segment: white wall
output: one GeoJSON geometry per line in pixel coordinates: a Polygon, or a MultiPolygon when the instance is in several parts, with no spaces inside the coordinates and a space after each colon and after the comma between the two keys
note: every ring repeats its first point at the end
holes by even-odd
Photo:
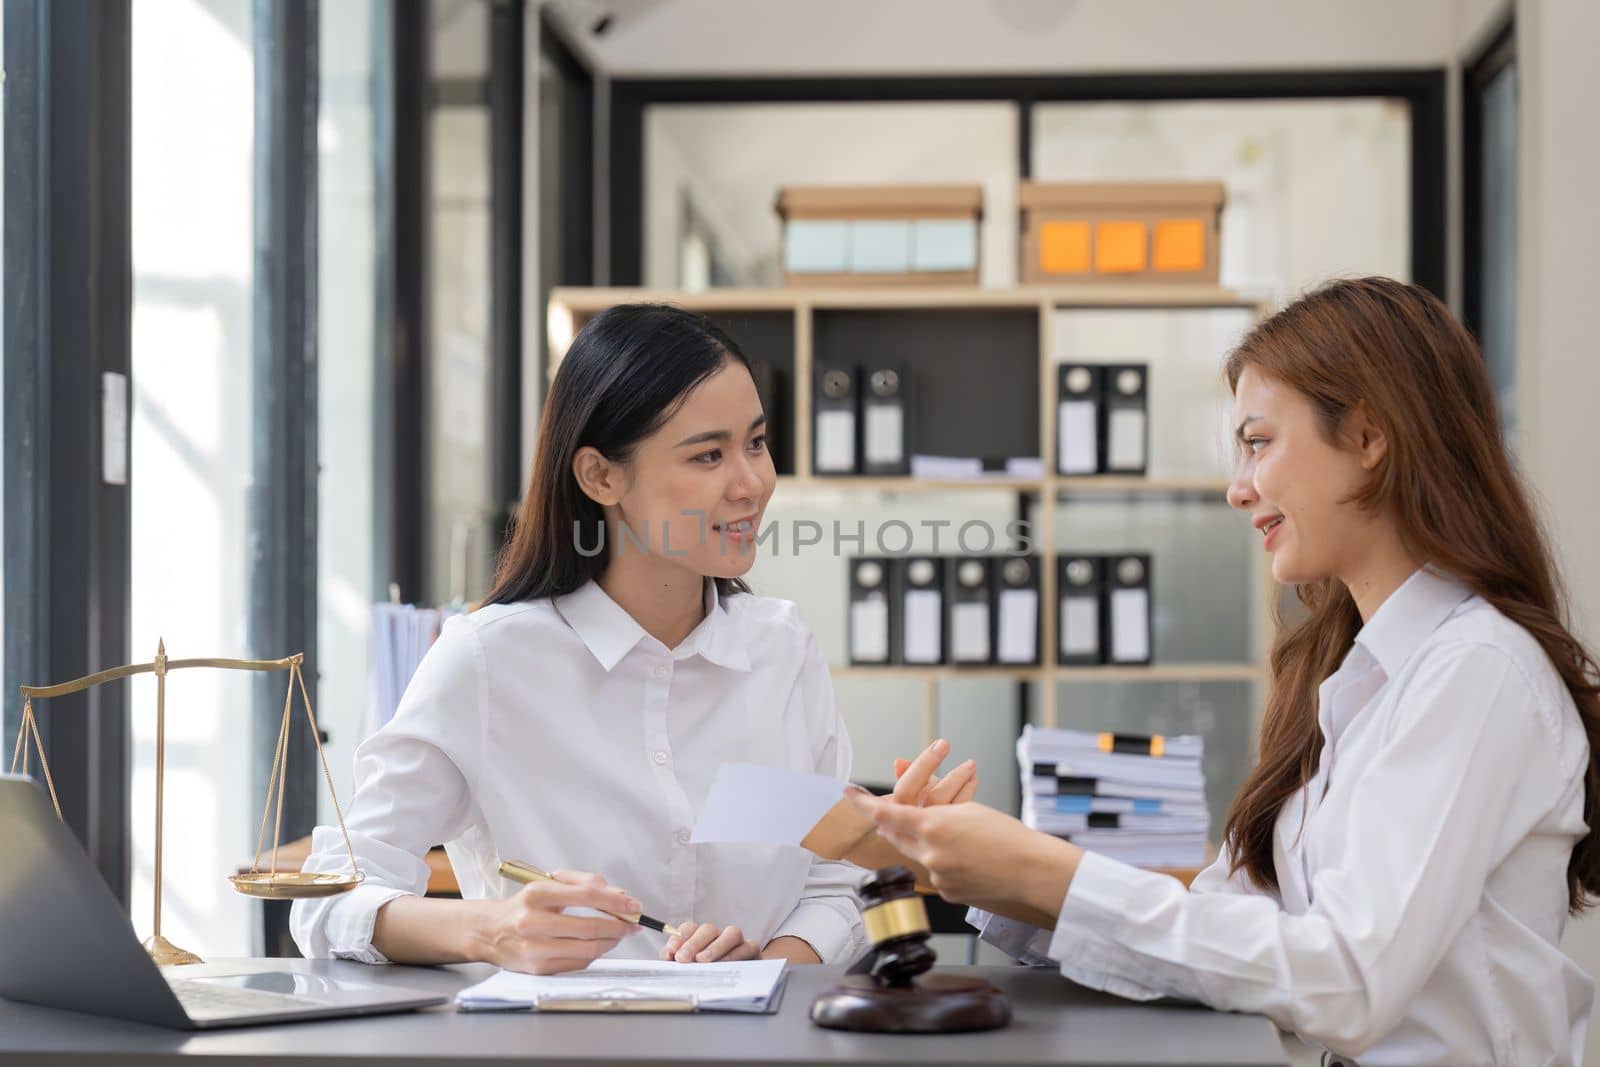
{"type": "MultiPolygon", "coordinates": [[[[1594,331],[1593,288],[1596,277],[1593,249],[1600,240],[1600,203],[1595,176],[1600,173],[1600,123],[1593,108],[1600,86],[1591,49],[1600,36],[1600,5],[1580,0],[1519,0],[1516,6],[1519,87],[1519,271],[1518,316],[1519,439],[1525,465],[1542,498],[1545,515],[1560,556],[1575,623],[1592,650],[1600,641],[1600,486],[1593,464],[1600,451],[1600,424],[1594,417],[1595,398],[1600,395],[1600,343],[1594,331]]],[[[1570,925],[1565,946],[1587,972],[1600,975],[1600,914],[1570,925]]],[[[1600,1028],[1591,1022],[1585,1064],[1600,1067],[1600,1028]]]]}
{"type": "Polygon", "coordinates": [[[560,0],[555,9],[612,77],[672,77],[1027,73],[1439,66],[1454,55],[1458,0],[1338,0],[1205,0],[901,0],[810,0],[800,3],[753,0],[560,0]],[[612,14],[612,26],[596,38],[587,28],[600,13],[612,14]]]}

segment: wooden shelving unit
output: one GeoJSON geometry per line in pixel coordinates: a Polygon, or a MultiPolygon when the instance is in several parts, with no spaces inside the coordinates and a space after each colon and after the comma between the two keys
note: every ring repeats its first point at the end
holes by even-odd
{"type": "MultiPolygon", "coordinates": [[[[1022,478],[991,476],[972,479],[924,479],[908,477],[814,476],[811,471],[811,386],[819,316],[829,316],[826,325],[853,313],[907,312],[908,317],[951,312],[1019,312],[1036,316],[1037,349],[1038,453],[1050,471],[1054,467],[1056,387],[1051,334],[1056,313],[1065,310],[1122,309],[1178,310],[1235,308],[1259,319],[1268,309],[1264,298],[1223,288],[1109,284],[1089,286],[1025,286],[1002,290],[975,288],[876,288],[723,290],[689,293],[652,289],[555,289],[550,298],[548,321],[551,375],[575,333],[589,317],[617,303],[668,302],[714,316],[736,318],[757,313],[771,330],[773,315],[787,321],[792,347],[783,353],[784,367],[792,383],[786,415],[792,424],[792,470],[779,475],[781,493],[836,493],[1007,492],[1041,504],[1079,497],[1128,497],[1135,500],[1193,496],[1223,501],[1228,482],[1219,478],[1065,477],[1022,478]]],[[[833,667],[839,679],[896,678],[923,682],[925,733],[932,737],[940,681],[985,677],[1033,684],[1041,724],[1056,724],[1056,683],[1108,682],[1129,684],[1243,682],[1258,688],[1252,704],[1252,735],[1258,730],[1259,684],[1265,681],[1276,594],[1264,552],[1255,571],[1257,613],[1252,642],[1258,659],[1241,663],[1161,663],[1144,667],[1064,667],[1056,665],[1055,506],[1036,506],[1032,538],[1042,562],[1040,628],[1046,663],[1037,667],[833,667]]],[[[1016,315],[996,316],[1016,327],[1016,315]]],[[[1255,536],[1241,523],[1240,538],[1255,536]]]]}
{"type": "Polygon", "coordinates": [[[866,492],[888,493],[942,490],[965,491],[1003,490],[1036,494],[1055,492],[1058,496],[1071,495],[1202,496],[1223,498],[1229,485],[1225,480],[1141,478],[1124,476],[1019,478],[995,475],[966,479],[933,479],[912,477],[814,476],[789,475],[779,477],[778,488],[809,491],[866,492]]]}

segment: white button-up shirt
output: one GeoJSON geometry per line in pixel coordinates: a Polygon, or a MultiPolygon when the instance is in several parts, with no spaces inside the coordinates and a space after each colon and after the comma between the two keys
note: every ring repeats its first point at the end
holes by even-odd
{"type": "MultiPolygon", "coordinates": [[[[356,791],[345,820],[365,881],[346,895],[294,903],[291,930],[304,955],[384,962],[370,942],[377,911],[393,897],[426,891],[426,850],[443,842],[465,898],[500,898],[521,888],[496,873],[501,859],[519,859],[549,869],[593,870],[630,893],[657,919],[736,925],[758,945],[783,934],[802,938],[828,963],[849,959],[866,944],[853,890],[862,872],[850,865],[817,860],[799,847],[689,843],[690,832],[719,765],[738,760],[848,779],[852,752],[818,645],[791,602],[742,594],[719,600],[708,582],[706,619],[676,648],[668,650],[593,582],[565,597],[486,607],[449,621],[417,670],[392,720],[357,748],[356,791]]],[[[349,860],[338,827],[317,827],[305,870],[348,870],[349,860]]],[[[665,936],[643,929],[620,942],[613,957],[653,958],[665,936]]]]}
{"type": "Polygon", "coordinates": [[[1265,893],[1229,871],[1226,854],[1199,876],[1188,893],[1172,879],[1088,853],[1077,870],[1053,932],[973,912],[987,939],[1018,956],[1048,959],[1077,982],[1133,998],[1174,995],[1230,1010],[1259,1012],[1316,1044],[1374,1065],[1574,1064],[1580,1061],[1595,985],[1559,948],[1568,908],[1566,871],[1573,846],[1587,831],[1583,816],[1588,746],[1575,704],[1535,639],[1462,585],[1425,569],[1417,572],[1375,612],[1341,666],[1319,689],[1318,720],[1325,740],[1316,776],[1284,805],[1275,827],[1274,857],[1280,892],[1265,893]]]}

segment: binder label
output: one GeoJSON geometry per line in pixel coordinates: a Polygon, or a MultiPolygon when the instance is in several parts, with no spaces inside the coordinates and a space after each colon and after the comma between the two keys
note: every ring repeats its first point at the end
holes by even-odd
{"type": "Polygon", "coordinates": [[[952,610],[952,642],[954,659],[963,662],[983,662],[988,660],[990,655],[989,611],[986,603],[957,603],[952,610]]]}
{"type": "Polygon", "coordinates": [[[1112,659],[1123,662],[1141,662],[1150,659],[1149,636],[1149,595],[1147,589],[1117,589],[1111,595],[1112,659]]]}
{"type": "Polygon", "coordinates": [[[999,598],[999,619],[998,660],[1002,663],[1032,663],[1037,653],[1038,593],[1032,589],[1011,589],[1001,591],[999,598]]]}
{"type": "Polygon", "coordinates": [[[1123,408],[1111,410],[1108,419],[1108,468],[1112,470],[1136,470],[1145,468],[1145,413],[1142,409],[1123,408]]]}
{"type": "Polygon", "coordinates": [[[900,405],[873,404],[868,406],[865,413],[865,438],[864,447],[866,463],[874,466],[895,465],[901,464],[904,460],[903,437],[903,415],[900,405]]]}
{"type": "Polygon", "coordinates": [[[1096,597],[1068,597],[1063,600],[1061,606],[1061,652],[1066,656],[1097,655],[1100,646],[1099,627],[1099,606],[1096,597]]]}
{"type": "Polygon", "coordinates": [[[1098,466],[1096,423],[1096,406],[1093,401],[1071,400],[1060,403],[1058,422],[1058,468],[1062,474],[1092,474],[1097,472],[1098,466]]]}
{"type": "Polygon", "coordinates": [[[934,664],[942,662],[941,625],[941,595],[938,591],[910,590],[905,593],[904,658],[907,663],[934,664]]]}
{"type": "Polygon", "coordinates": [[[850,632],[852,660],[859,662],[887,662],[889,658],[888,635],[888,606],[886,598],[876,596],[855,601],[851,604],[851,621],[850,632]]]}
{"type": "Polygon", "coordinates": [[[853,473],[855,469],[855,414],[850,411],[820,411],[816,418],[816,468],[819,472],[840,473],[853,473]]]}

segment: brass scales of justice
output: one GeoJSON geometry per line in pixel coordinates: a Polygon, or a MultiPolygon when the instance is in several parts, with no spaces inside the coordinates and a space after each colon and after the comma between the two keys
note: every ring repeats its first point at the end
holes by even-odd
{"type": "Polygon", "coordinates": [[[154,673],[157,687],[156,781],[153,901],[153,934],[143,945],[156,964],[161,966],[202,962],[198,956],[172,944],[161,935],[163,835],[165,684],[168,671],[196,668],[254,671],[288,670],[289,680],[254,860],[249,871],[228,876],[235,890],[247,896],[268,899],[297,899],[329,896],[349,891],[363,880],[343,819],[302,672],[303,652],[272,661],[216,658],[168,660],[163,641],[159,641],[154,662],[120,666],[53,686],[22,686],[24,705],[10,772],[29,773],[29,738],[36,750],[56,814],[61,819],[61,811],[32,704],[34,697],[42,699],[72,694],[135,675],[154,673]],[[298,688],[350,861],[349,873],[305,872],[279,872],[277,861],[294,694],[298,688]],[[268,819],[273,814],[276,797],[276,815],[269,870],[260,870],[268,819]]]}

